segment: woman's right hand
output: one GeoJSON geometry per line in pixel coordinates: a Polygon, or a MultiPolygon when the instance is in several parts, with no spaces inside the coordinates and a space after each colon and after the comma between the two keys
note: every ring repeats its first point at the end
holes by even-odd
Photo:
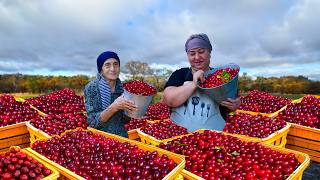
{"type": "Polygon", "coordinates": [[[198,81],[203,82],[205,81],[204,75],[204,71],[203,70],[199,70],[193,73],[193,82],[196,87],[198,82],[198,81]]]}
{"type": "Polygon", "coordinates": [[[121,96],[120,96],[112,103],[112,107],[113,106],[118,110],[127,110],[131,112],[139,111],[138,110],[136,106],[135,106],[133,101],[125,99],[123,95],[121,96]]]}

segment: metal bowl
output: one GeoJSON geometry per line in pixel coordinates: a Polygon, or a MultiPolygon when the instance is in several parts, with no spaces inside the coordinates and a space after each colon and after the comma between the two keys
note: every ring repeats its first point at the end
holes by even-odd
{"type": "MultiPolygon", "coordinates": [[[[198,85],[199,91],[207,95],[211,98],[218,103],[220,103],[228,98],[235,99],[237,96],[238,84],[238,80],[239,72],[232,80],[227,83],[221,85],[216,87],[210,88],[203,88],[199,86],[199,82],[198,85]]],[[[241,68],[237,65],[235,64],[230,64],[222,66],[219,67],[206,72],[204,75],[207,79],[207,76],[211,74],[220,69],[232,68],[234,69],[241,68]]]]}
{"type": "Polygon", "coordinates": [[[151,102],[154,95],[146,96],[133,94],[129,92],[124,89],[124,93],[123,94],[125,99],[132,100],[137,107],[138,111],[134,112],[131,112],[131,113],[126,110],[124,112],[126,115],[132,118],[140,118],[144,116],[146,112],[148,107],[151,102]]]}

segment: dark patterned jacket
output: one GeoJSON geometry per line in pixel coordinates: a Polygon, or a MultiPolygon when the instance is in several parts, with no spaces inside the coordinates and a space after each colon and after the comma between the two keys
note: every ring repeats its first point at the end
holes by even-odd
{"type": "MultiPolygon", "coordinates": [[[[100,81],[102,77],[98,75],[96,79],[91,81],[86,85],[84,90],[85,100],[85,105],[88,118],[87,119],[89,126],[99,130],[118,135],[125,137],[128,137],[127,131],[125,130],[124,125],[125,124],[123,116],[123,110],[119,111],[116,113],[106,122],[105,123],[100,121],[100,115],[104,109],[102,108],[102,104],[100,92],[99,87],[99,81],[100,81]]],[[[117,97],[118,98],[123,92],[123,88],[120,80],[118,78],[117,80],[115,90],[115,92],[111,93],[111,103],[113,103],[117,97]]]]}

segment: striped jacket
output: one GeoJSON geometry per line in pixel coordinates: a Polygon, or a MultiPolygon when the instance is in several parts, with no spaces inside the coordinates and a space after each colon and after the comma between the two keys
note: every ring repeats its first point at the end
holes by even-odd
{"type": "MultiPolygon", "coordinates": [[[[110,133],[119,135],[124,137],[128,137],[127,131],[125,130],[124,125],[125,124],[123,116],[123,112],[122,110],[113,115],[111,119],[110,119],[106,122],[105,123],[100,121],[100,115],[104,109],[102,107],[102,102],[99,87],[99,80],[100,82],[102,77],[98,75],[96,79],[91,81],[86,85],[84,90],[85,100],[85,105],[88,118],[87,119],[89,126],[94,128],[100,130],[110,133]]],[[[115,90],[116,91],[111,93],[111,103],[123,93],[123,90],[122,85],[120,79],[117,79],[115,90]]]]}

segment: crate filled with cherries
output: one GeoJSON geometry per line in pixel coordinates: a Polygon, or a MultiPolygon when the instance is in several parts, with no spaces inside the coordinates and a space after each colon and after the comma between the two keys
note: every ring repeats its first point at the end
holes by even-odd
{"type": "Polygon", "coordinates": [[[249,115],[251,114],[241,113],[237,112],[237,113],[227,116],[226,124],[223,130],[225,132],[236,134],[244,135],[252,137],[261,138],[266,138],[272,134],[280,130],[285,127],[286,127],[286,121],[282,120],[278,118],[272,118],[264,116],[260,114],[256,115],[249,115]]]}
{"type": "Polygon", "coordinates": [[[85,111],[84,98],[81,96],[76,95],[75,91],[71,89],[65,88],[66,89],[59,90],[46,95],[42,95],[37,97],[26,99],[26,102],[37,108],[39,110],[47,114],[57,114],[68,113],[79,112],[83,112],[85,111]]]}
{"type": "Polygon", "coordinates": [[[318,98],[314,96],[308,95],[310,96],[305,96],[301,101],[301,102],[289,104],[285,110],[279,113],[278,118],[284,120],[288,122],[297,124],[314,128],[320,129],[320,98],[318,98]]]}
{"type": "Polygon", "coordinates": [[[30,121],[30,124],[36,128],[41,130],[47,134],[51,136],[54,135],[59,135],[67,130],[73,129],[80,128],[86,129],[88,126],[87,117],[81,113],[67,113],[69,114],[64,114],[48,115],[44,117],[40,117],[34,118],[30,121]]]}
{"type": "Polygon", "coordinates": [[[240,98],[241,102],[241,104],[239,108],[241,110],[257,112],[266,113],[273,113],[279,110],[285,106],[291,103],[291,100],[288,99],[283,97],[278,96],[274,96],[266,92],[255,90],[253,90],[249,92],[247,96],[243,96],[240,98]]]}
{"type": "Polygon", "coordinates": [[[18,123],[30,120],[30,119],[40,117],[38,113],[35,109],[31,108],[30,105],[24,102],[17,102],[13,96],[8,94],[5,94],[0,96],[0,127],[1,127],[18,123]]]}
{"type": "Polygon", "coordinates": [[[155,139],[158,140],[163,140],[186,134],[188,133],[187,129],[174,123],[173,121],[169,120],[165,120],[157,122],[148,124],[138,130],[139,136],[143,136],[141,138],[145,137],[146,136],[150,136],[155,139]]]}
{"type": "MultiPolygon", "coordinates": [[[[46,166],[35,159],[26,152],[22,151],[19,147],[11,147],[8,152],[2,153],[0,153],[0,179],[6,180],[4,179],[16,179],[25,180],[32,179],[39,180],[54,174],[52,173],[55,173],[46,167],[46,166]]],[[[54,179],[53,176],[50,177],[54,179]]],[[[58,174],[57,171],[56,174],[58,174]]]]}
{"type": "MultiPolygon", "coordinates": [[[[45,141],[37,141],[32,144],[32,150],[33,150],[78,175],[86,179],[135,179],[162,179],[178,166],[176,162],[165,154],[160,154],[157,150],[149,151],[141,148],[142,144],[139,145],[139,147],[132,142],[129,143],[122,139],[120,141],[115,138],[117,137],[107,137],[101,134],[90,131],[78,130],[66,132],[62,137],[54,137],[45,141]]],[[[148,147],[145,149],[152,149],[148,147]]]]}
{"type": "Polygon", "coordinates": [[[130,118],[130,121],[129,122],[125,124],[125,129],[128,131],[136,129],[138,129],[147,125],[148,123],[148,118],[144,117],[146,118],[134,119],[136,118],[130,118]]]}
{"type": "MultiPolygon", "coordinates": [[[[185,169],[194,177],[200,176],[205,179],[285,179],[291,175],[299,166],[301,164],[292,151],[273,147],[271,148],[256,142],[246,142],[232,136],[224,135],[223,133],[207,130],[191,134],[165,143],[161,143],[158,147],[165,149],[178,154],[185,155],[186,159],[186,165],[185,169]]],[[[303,163],[307,158],[307,157],[302,160],[303,163]]]]}

